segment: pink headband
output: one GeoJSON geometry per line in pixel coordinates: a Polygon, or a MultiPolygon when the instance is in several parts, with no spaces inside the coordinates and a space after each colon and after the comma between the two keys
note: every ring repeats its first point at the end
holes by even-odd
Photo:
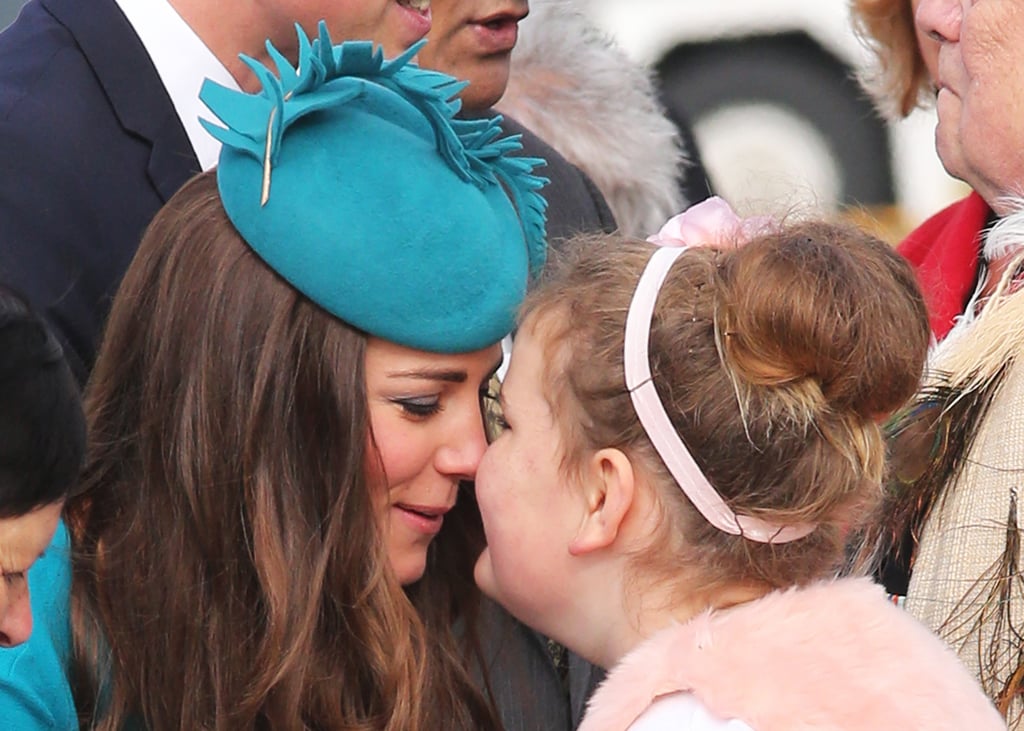
{"type": "Polygon", "coordinates": [[[656,299],[671,267],[681,254],[693,245],[722,247],[739,245],[771,223],[766,219],[740,219],[723,199],[714,197],[671,219],[658,234],[647,239],[661,247],[651,257],[638,283],[628,312],[625,330],[624,363],[626,384],[640,422],[662,460],[688,498],[706,520],[721,531],[761,543],[785,543],[803,538],[815,530],[816,524],[777,525],[758,518],[734,513],[704,475],[674,428],[654,387],[649,360],[649,335],[656,299]]]}

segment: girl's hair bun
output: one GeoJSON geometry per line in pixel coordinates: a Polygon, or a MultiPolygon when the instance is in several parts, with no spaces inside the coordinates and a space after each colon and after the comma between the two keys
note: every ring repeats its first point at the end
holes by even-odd
{"type": "Polygon", "coordinates": [[[782,228],[721,256],[722,293],[719,302],[719,332],[728,362],[738,378],[756,386],[796,386],[805,394],[809,385],[832,410],[852,412],[861,417],[874,418],[900,407],[916,391],[930,338],[924,301],[910,267],[890,246],[854,226],[802,221],[782,228]]]}

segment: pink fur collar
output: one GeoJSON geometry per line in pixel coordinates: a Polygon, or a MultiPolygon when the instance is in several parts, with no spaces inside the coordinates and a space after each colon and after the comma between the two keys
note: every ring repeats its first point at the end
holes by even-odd
{"type": "Polygon", "coordinates": [[[594,696],[579,731],[617,731],[625,729],[660,695],[680,691],[692,691],[716,716],[743,720],[758,731],[877,731],[881,729],[944,731],[984,731],[1007,728],[1003,720],[949,648],[902,610],[887,602],[880,588],[865,579],[845,579],[770,594],[759,600],[721,612],[709,612],[658,633],[631,652],[612,672],[594,696]]]}

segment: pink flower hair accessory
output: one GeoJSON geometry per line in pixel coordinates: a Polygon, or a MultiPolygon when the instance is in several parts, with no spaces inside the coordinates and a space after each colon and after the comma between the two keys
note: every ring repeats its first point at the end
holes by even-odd
{"type": "Polygon", "coordinates": [[[689,500],[706,520],[721,531],[757,542],[778,544],[795,541],[812,533],[817,527],[814,523],[778,524],[752,516],[735,513],[708,480],[675,429],[654,386],[649,359],[649,335],[657,296],[673,264],[690,246],[736,247],[773,228],[775,223],[769,218],[740,219],[723,199],[714,197],[671,219],[658,234],[647,239],[659,247],[652,255],[639,280],[627,314],[624,348],[624,365],[626,385],[639,420],[661,459],[689,500]]]}
{"type": "Polygon", "coordinates": [[[661,247],[707,246],[717,248],[734,248],[759,235],[775,229],[777,224],[771,217],[740,218],[727,202],[720,197],[714,196],[690,208],[668,220],[657,234],[648,237],[647,241],[661,247]]]}

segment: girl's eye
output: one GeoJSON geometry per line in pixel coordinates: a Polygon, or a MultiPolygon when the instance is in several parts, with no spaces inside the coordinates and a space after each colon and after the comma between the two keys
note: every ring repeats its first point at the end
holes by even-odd
{"type": "MultiPolygon", "coordinates": [[[[488,444],[492,444],[505,432],[510,428],[508,423],[502,414],[499,406],[492,412],[485,412],[484,421],[485,434],[488,444]]],[[[497,407],[498,401],[493,402],[497,407]]]]}
{"type": "Polygon", "coordinates": [[[403,411],[408,416],[419,419],[425,418],[438,413],[441,409],[439,396],[428,396],[423,397],[393,398],[392,402],[398,405],[403,411]]]}
{"type": "Polygon", "coordinates": [[[480,388],[478,395],[482,408],[489,408],[495,403],[499,401],[498,391],[492,384],[488,383],[480,388]]]}
{"type": "Polygon", "coordinates": [[[4,573],[3,578],[5,583],[10,586],[18,583],[24,580],[25,576],[25,572],[11,572],[9,573],[4,573]]]}
{"type": "Polygon", "coordinates": [[[505,431],[509,429],[509,425],[504,416],[497,390],[494,386],[495,381],[492,380],[492,384],[481,389],[480,394],[481,410],[483,415],[485,435],[489,444],[494,442],[505,431]]]}

